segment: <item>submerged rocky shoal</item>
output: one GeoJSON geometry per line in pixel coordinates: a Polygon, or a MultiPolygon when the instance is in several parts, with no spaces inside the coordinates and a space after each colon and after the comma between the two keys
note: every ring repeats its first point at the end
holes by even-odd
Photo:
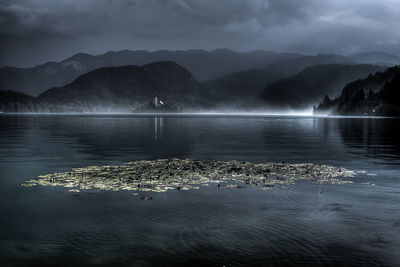
{"type": "Polygon", "coordinates": [[[95,189],[117,191],[125,190],[163,192],[174,189],[179,190],[199,189],[199,186],[209,186],[221,188],[241,188],[249,186],[256,186],[267,191],[276,185],[288,186],[299,180],[307,180],[311,182],[320,184],[324,183],[335,184],[351,183],[351,181],[340,179],[354,176],[355,172],[342,168],[325,165],[319,165],[308,163],[293,164],[268,162],[269,163],[254,164],[249,162],[205,160],[203,161],[187,159],[161,159],[148,161],[144,160],[131,162],[120,166],[91,166],[83,168],[75,168],[70,171],[43,175],[35,179],[26,181],[22,186],[59,186],[69,188],[69,191],[76,192],[83,190],[95,189]]]}

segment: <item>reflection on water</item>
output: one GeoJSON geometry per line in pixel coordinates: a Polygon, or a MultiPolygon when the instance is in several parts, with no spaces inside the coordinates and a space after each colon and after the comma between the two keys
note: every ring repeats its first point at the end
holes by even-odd
{"type": "MultiPolygon", "coordinates": [[[[386,158],[389,160],[393,160],[398,159],[400,150],[400,139],[398,134],[400,127],[398,119],[388,119],[384,120],[380,119],[371,119],[367,120],[339,120],[339,129],[346,146],[363,149],[368,157],[381,157],[386,158]]],[[[390,163],[397,164],[398,161],[389,162],[390,163]]]]}
{"type": "Polygon", "coordinates": [[[21,263],[73,265],[79,262],[105,264],[111,263],[145,265],[164,263],[174,265],[244,265],[263,266],[267,264],[306,265],[400,265],[398,253],[400,249],[400,210],[398,205],[400,168],[400,144],[397,136],[399,119],[360,119],[269,116],[154,116],[32,115],[0,115],[0,245],[1,263],[12,264],[21,263]],[[222,190],[210,189],[183,192],[175,191],[153,195],[152,201],[141,201],[139,197],[126,192],[91,192],[75,194],[60,188],[20,188],[18,184],[42,174],[66,171],[73,167],[83,167],[93,165],[119,164],[138,159],[172,158],[171,157],[200,159],[239,160],[255,162],[276,161],[321,163],[355,169],[366,169],[377,176],[357,176],[352,185],[316,185],[301,183],[284,190],[274,189],[268,192],[249,189],[222,190]]]}
{"type": "Polygon", "coordinates": [[[115,159],[125,161],[136,159],[150,159],[176,157],[183,158],[188,157],[202,159],[234,159],[256,161],[277,161],[346,162],[350,159],[363,160],[370,158],[389,164],[399,164],[400,142],[396,135],[399,123],[398,119],[352,119],[280,117],[228,117],[176,116],[71,116],[64,117],[57,116],[1,116],[2,136],[0,143],[8,145],[8,138],[28,143],[27,149],[42,150],[34,142],[40,142],[42,138],[47,138],[54,144],[65,144],[65,148],[77,147],[80,153],[93,157],[111,160],[115,159]]]}
{"type": "Polygon", "coordinates": [[[159,116],[154,116],[154,140],[156,140],[160,139],[163,133],[163,117],[159,116]]]}

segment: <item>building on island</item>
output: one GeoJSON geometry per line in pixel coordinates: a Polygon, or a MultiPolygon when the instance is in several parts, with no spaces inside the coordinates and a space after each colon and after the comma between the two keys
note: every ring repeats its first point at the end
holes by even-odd
{"type": "Polygon", "coordinates": [[[154,93],[152,100],[147,103],[149,104],[145,104],[133,110],[133,112],[153,112],[157,113],[162,112],[182,112],[182,108],[171,102],[165,102],[160,99],[156,93],[154,93]]]}

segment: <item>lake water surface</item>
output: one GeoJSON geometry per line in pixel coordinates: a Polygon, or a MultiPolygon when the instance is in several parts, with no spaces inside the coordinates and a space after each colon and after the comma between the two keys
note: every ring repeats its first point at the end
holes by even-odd
{"type": "Polygon", "coordinates": [[[143,115],[14,115],[0,114],[0,266],[33,264],[31,265],[115,264],[135,266],[165,265],[232,266],[297,265],[400,266],[400,148],[399,119],[381,118],[325,118],[293,116],[143,115]],[[353,184],[331,185],[317,185],[304,181],[284,189],[277,187],[269,191],[250,188],[225,190],[205,187],[198,190],[151,193],[152,201],[141,201],[142,192],[137,197],[130,192],[86,191],[71,193],[64,188],[50,187],[19,187],[24,181],[44,174],[70,170],[74,167],[117,164],[144,159],[148,160],[173,157],[179,158],[251,161],[256,163],[271,161],[297,163],[307,162],[332,165],[366,172],[351,179],[353,184]]]}

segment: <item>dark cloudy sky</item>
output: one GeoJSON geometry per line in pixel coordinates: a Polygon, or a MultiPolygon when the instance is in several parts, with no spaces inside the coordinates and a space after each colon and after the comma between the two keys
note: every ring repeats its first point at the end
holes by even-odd
{"type": "Polygon", "coordinates": [[[52,60],[60,60],[78,52],[84,52],[98,54],[109,50],[138,49],[156,50],[161,49],[204,49],[227,48],[240,51],[259,49],[308,53],[333,52],[344,54],[363,51],[379,50],[400,55],[400,0],[394,0],[30,0],[0,0],[0,65],[29,66],[52,60]]]}

